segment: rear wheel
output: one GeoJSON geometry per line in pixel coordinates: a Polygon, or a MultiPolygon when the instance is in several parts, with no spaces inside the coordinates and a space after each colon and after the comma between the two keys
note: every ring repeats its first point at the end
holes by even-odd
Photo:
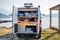
{"type": "Polygon", "coordinates": [[[14,31],[15,33],[18,32],[18,24],[15,24],[14,27],[14,31]]]}
{"type": "Polygon", "coordinates": [[[41,37],[41,28],[40,26],[39,35],[37,35],[37,38],[40,39],[41,37]]]}

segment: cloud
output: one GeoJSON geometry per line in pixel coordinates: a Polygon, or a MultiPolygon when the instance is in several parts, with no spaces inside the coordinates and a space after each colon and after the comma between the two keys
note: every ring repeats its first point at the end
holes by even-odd
{"type": "Polygon", "coordinates": [[[41,6],[41,12],[44,14],[49,14],[49,8],[58,4],[60,4],[60,0],[0,0],[0,8],[2,8],[12,13],[12,6],[15,5],[17,7],[23,7],[24,5],[24,3],[33,3],[33,6],[36,7],[39,5],[41,6]]]}

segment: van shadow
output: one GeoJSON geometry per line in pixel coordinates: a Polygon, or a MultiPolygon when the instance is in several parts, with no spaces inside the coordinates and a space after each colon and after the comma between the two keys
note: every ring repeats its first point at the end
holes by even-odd
{"type": "Polygon", "coordinates": [[[7,40],[39,40],[41,39],[36,39],[30,38],[26,37],[28,38],[19,38],[15,35],[11,34],[13,33],[8,33],[10,34],[7,34],[3,36],[0,37],[1,39],[2,37],[2,40],[6,39],[7,40]]]}
{"type": "Polygon", "coordinates": [[[40,40],[47,40],[57,33],[58,32],[53,32],[55,33],[44,33],[47,34],[51,34],[43,39],[40,40]]]}

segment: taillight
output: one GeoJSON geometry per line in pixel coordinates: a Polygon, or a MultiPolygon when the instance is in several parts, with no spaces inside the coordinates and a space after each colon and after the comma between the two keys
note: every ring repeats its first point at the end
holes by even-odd
{"type": "Polygon", "coordinates": [[[40,20],[40,27],[42,27],[42,20],[40,20]]]}

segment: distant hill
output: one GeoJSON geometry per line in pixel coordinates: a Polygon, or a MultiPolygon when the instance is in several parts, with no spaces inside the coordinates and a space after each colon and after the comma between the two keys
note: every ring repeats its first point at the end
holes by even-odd
{"type": "Polygon", "coordinates": [[[12,14],[9,14],[10,17],[12,17],[12,14]]]}
{"type": "Polygon", "coordinates": [[[10,18],[10,17],[1,13],[0,14],[0,18],[10,18]]]}
{"type": "Polygon", "coordinates": [[[2,13],[6,15],[10,14],[11,13],[6,10],[2,8],[0,8],[0,13],[2,13]]]}
{"type": "Polygon", "coordinates": [[[54,17],[58,17],[60,15],[57,13],[51,15],[54,17]]]}
{"type": "MultiPolygon", "coordinates": [[[[52,17],[58,17],[58,13],[54,13],[53,15],[52,13],[52,17]]],[[[50,17],[50,14],[46,14],[48,15],[45,15],[45,17],[50,17]]]]}
{"type": "Polygon", "coordinates": [[[0,18],[9,18],[8,14],[10,13],[6,10],[1,8],[0,9],[0,18]]]}

